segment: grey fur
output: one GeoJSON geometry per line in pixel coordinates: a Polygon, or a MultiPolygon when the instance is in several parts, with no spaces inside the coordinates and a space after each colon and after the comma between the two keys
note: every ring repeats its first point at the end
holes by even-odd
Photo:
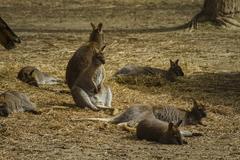
{"type": "Polygon", "coordinates": [[[6,91],[0,95],[0,116],[5,116],[6,118],[9,114],[19,112],[30,112],[34,114],[40,114],[40,112],[36,110],[36,105],[30,101],[30,100],[25,94],[15,91],[6,91]]]}
{"type": "Polygon", "coordinates": [[[39,70],[35,67],[31,66],[27,66],[23,68],[19,71],[19,72],[17,76],[18,79],[24,82],[34,86],[39,87],[39,85],[50,84],[54,84],[63,83],[63,81],[61,80],[48,75],[47,73],[44,73],[39,70]]]}
{"type": "Polygon", "coordinates": [[[163,78],[167,80],[172,82],[176,81],[177,76],[183,76],[184,74],[181,68],[178,64],[179,60],[176,60],[174,63],[171,59],[170,62],[170,68],[167,70],[163,70],[158,68],[148,67],[144,67],[130,64],[126,65],[115,73],[113,77],[113,79],[119,78],[120,79],[124,81],[124,79],[126,79],[129,77],[134,78],[139,78],[142,76],[147,76],[154,77],[158,76],[163,78]]]}
{"type": "Polygon", "coordinates": [[[202,121],[202,118],[206,117],[206,111],[203,105],[202,104],[198,104],[194,99],[193,102],[192,110],[188,111],[169,106],[168,107],[164,106],[153,106],[141,104],[137,104],[133,105],[128,108],[123,112],[113,117],[107,118],[83,118],[79,120],[101,121],[109,122],[115,124],[123,123],[127,122],[132,125],[136,126],[137,123],[142,120],[149,117],[153,117],[163,121],[176,123],[181,120],[182,120],[182,125],[191,125],[202,124],[201,119],[202,121]]]}
{"type": "Polygon", "coordinates": [[[190,111],[179,109],[172,107],[155,107],[153,108],[153,112],[156,118],[167,122],[175,122],[175,123],[181,120],[183,121],[182,125],[193,125],[202,124],[201,120],[207,116],[204,106],[201,104],[197,104],[197,103],[194,99],[193,105],[190,111]]]}

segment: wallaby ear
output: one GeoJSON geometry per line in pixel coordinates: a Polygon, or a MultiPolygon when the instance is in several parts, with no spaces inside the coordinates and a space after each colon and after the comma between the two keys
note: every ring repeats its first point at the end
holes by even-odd
{"type": "Polygon", "coordinates": [[[31,71],[30,74],[31,77],[35,77],[36,73],[36,70],[35,69],[31,71]]]}
{"type": "Polygon", "coordinates": [[[170,59],[170,65],[173,66],[174,66],[175,63],[170,59]]]}
{"type": "Polygon", "coordinates": [[[31,76],[35,75],[34,74],[35,69],[34,69],[28,74],[31,76]]]}
{"type": "Polygon", "coordinates": [[[171,121],[168,126],[168,130],[172,130],[172,129],[174,125],[171,121]]]}
{"type": "Polygon", "coordinates": [[[101,49],[100,51],[103,52],[105,49],[106,45],[104,45],[101,49]]]}
{"type": "Polygon", "coordinates": [[[182,120],[179,120],[176,125],[178,127],[182,124],[182,120]]]}
{"type": "Polygon", "coordinates": [[[193,109],[194,107],[198,108],[198,105],[195,99],[193,98],[191,98],[193,105],[193,109]]]}
{"type": "Polygon", "coordinates": [[[101,23],[99,23],[97,28],[100,33],[102,30],[102,28],[103,24],[101,23]]]}
{"type": "Polygon", "coordinates": [[[91,24],[93,30],[97,29],[96,28],[96,27],[91,21],[90,25],[91,24]]]}
{"type": "Polygon", "coordinates": [[[175,64],[179,65],[178,64],[179,60],[178,58],[175,62],[175,64]]]}

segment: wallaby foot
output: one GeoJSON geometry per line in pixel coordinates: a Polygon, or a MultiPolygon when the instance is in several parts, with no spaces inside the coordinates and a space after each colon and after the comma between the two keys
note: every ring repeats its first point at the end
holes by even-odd
{"type": "Polygon", "coordinates": [[[128,122],[122,122],[124,123],[120,123],[116,125],[118,126],[124,130],[129,132],[134,133],[136,132],[136,128],[134,127],[130,127],[128,126],[128,122]]]}
{"type": "Polygon", "coordinates": [[[90,106],[86,107],[94,111],[100,111],[100,108],[97,106],[90,106]]]}
{"type": "Polygon", "coordinates": [[[90,98],[88,94],[81,88],[77,86],[74,85],[71,90],[71,92],[73,99],[78,107],[85,107],[89,108],[94,111],[99,111],[100,109],[92,103],[90,98]]]}
{"type": "Polygon", "coordinates": [[[100,109],[105,109],[114,110],[114,108],[107,106],[99,104],[97,104],[96,107],[100,109]]]}
{"type": "Polygon", "coordinates": [[[189,131],[185,131],[181,130],[180,132],[183,137],[192,137],[199,136],[203,136],[203,134],[201,133],[195,133],[197,132],[194,133],[189,131]]]}

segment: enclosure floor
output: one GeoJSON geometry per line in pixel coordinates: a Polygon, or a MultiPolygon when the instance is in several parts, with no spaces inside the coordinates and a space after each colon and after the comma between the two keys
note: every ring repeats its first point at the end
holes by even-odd
{"type": "Polygon", "coordinates": [[[13,50],[7,51],[0,45],[0,87],[2,91],[9,90],[17,90],[27,94],[43,113],[39,115],[33,115],[29,113],[20,113],[14,114],[7,118],[0,118],[0,124],[5,124],[7,128],[6,132],[0,129],[0,159],[6,160],[17,159],[31,160],[38,159],[92,159],[96,160],[103,159],[119,160],[126,159],[187,159],[192,160],[201,159],[240,159],[240,125],[239,121],[240,95],[240,32],[220,29],[213,27],[209,24],[202,24],[199,30],[193,32],[183,31],[171,31],[171,27],[177,26],[189,21],[201,8],[202,0],[127,0],[72,0],[38,1],[30,0],[24,1],[0,0],[0,14],[22,39],[22,43],[13,50]],[[61,79],[65,79],[65,71],[68,61],[76,49],[87,41],[91,29],[90,22],[97,23],[102,21],[106,40],[108,45],[106,49],[106,78],[105,83],[112,88],[113,96],[113,107],[122,111],[128,106],[135,103],[156,104],[169,105],[187,109],[191,108],[190,96],[207,106],[208,117],[202,122],[208,126],[191,126],[183,129],[204,133],[203,137],[187,138],[188,145],[179,146],[173,145],[162,145],[150,142],[137,140],[134,134],[121,130],[114,125],[97,122],[77,122],[70,120],[85,117],[110,117],[110,112],[95,112],[85,109],[84,110],[73,108],[74,104],[71,95],[61,92],[69,90],[65,84],[52,86],[32,87],[17,80],[16,76],[20,68],[28,65],[35,66],[41,70],[61,79]],[[119,84],[113,81],[111,77],[117,69],[129,63],[157,67],[165,69],[169,68],[169,59],[178,60],[186,75],[178,81],[160,86],[129,85],[119,84]],[[65,109],[56,109],[56,107],[65,107],[65,109]]]}

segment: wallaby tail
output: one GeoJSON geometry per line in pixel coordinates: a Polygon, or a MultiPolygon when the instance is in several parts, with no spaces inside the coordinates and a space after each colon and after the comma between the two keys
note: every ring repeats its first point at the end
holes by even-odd
{"type": "Polygon", "coordinates": [[[192,137],[199,136],[203,136],[203,134],[201,133],[195,133],[188,131],[180,131],[181,135],[185,137],[192,137]]]}
{"type": "Polygon", "coordinates": [[[106,122],[110,122],[114,119],[111,117],[109,118],[84,118],[76,119],[72,119],[72,121],[99,121],[106,122]]]}
{"type": "Polygon", "coordinates": [[[57,78],[53,81],[60,83],[65,83],[65,80],[57,78]]]}

